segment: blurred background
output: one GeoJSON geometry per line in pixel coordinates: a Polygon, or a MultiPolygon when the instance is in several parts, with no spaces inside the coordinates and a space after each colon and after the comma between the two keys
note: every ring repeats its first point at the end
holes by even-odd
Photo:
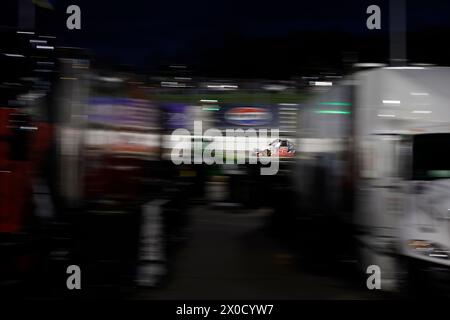
{"type": "Polygon", "coordinates": [[[165,299],[370,299],[448,295],[450,235],[449,228],[450,156],[450,94],[450,49],[446,40],[450,35],[450,3],[439,1],[282,1],[262,3],[258,1],[166,1],[2,0],[0,8],[0,296],[36,299],[84,298],[165,299]],[[256,157],[279,157],[279,170],[275,175],[261,176],[262,162],[239,161],[238,152],[227,159],[234,164],[174,164],[170,158],[173,146],[170,136],[175,129],[188,129],[192,135],[186,138],[202,150],[212,140],[194,136],[194,121],[201,121],[203,129],[216,128],[225,134],[226,129],[279,129],[279,138],[266,140],[249,153],[256,157]],[[68,290],[66,268],[72,264],[81,267],[81,290],[68,290]],[[81,8],[81,30],[68,30],[66,7],[74,4],[81,8]],[[381,8],[381,29],[368,30],[366,8],[374,4],[381,8]],[[380,266],[382,290],[369,290],[367,283],[369,265],[380,266]]]}

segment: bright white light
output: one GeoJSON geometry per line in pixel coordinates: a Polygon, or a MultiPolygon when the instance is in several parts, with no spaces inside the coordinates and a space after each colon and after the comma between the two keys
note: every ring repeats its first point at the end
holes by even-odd
{"type": "Polygon", "coordinates": [[[123,80],[119,78],[115,77],[99,77],[99,80],[107,82],[111,82],[116,83],[123,82],[123,80]]]}
{"type": "Polygon", "coordinates": [[[315,86],[332,86],[333,84],[332,82],[318,81],[310,81],[310,85],[315,86]]]}
{"type": "Polygon", "coordinates": [[[42,43],[46,44],[47,42],[47,40],[40,40],[32,39],[28,41],[31,43],[42,43]]]}
{"type": "Polygon", "coordinates": [[[8,53],[4,53],[5,56],[12,57],[19,57],[23,58],[24,56],[25,55],[18,54],[8,53]]]}
{"type": "Polygon", "coordinates": [[[161,83],[161,87],[165,87],[178,88],[183,88],[187,86],[183,83],[174,82],[168,81],[164,81],[162,82],[161,83]]]}
{"type": "Polygon", "coordinates": [[[207,85],[207,88],[214,89],[220,89],[224,90],[231,89],[238,89],[238,86],[236,85],[227,85],[223,84],[221,85],[207,85]]]}
{"type": "Polygon", "coordinates": [[[384,67],[387,65],[380,63],[358,63],[354,64],[354,67],[365,68],[371,68],[384,67]]]}
{"type": "Polygon", "coordinates": [[[17,31],[17,34],[27,34],[34,35],[35,33],[34,32],[26,31],[17,31]]]}
{"type": "Polygon", "coordinates": [[[399,100],[383,100],[382,103],[385,104],[399,104],[402,102],[399,100]]]}
{"type": "Polygon", "coordinates": [[[37,45],[36,47],[37,49],[48,50],[54,50],[54,48],[55,47],[51,46],[37,45]]]}
{"type": "Polygon", "coordinates": [[[280,106],[298,106],[298,104],[296,103],[279,103],[280,106]]]}
{"type": "Polygon", "coordinates": [[[200,102],[207,103],[217,103],[218,101],[219,100],[209,99],[201,99],[200,102]]]}
{"type": "Polygon", "coordinates": [[[395,115],[391,114],[378,114],[378,117],[387,117],[391,118],[396,117],[395,115]]]}
{"type": "Polygon", "coordinates": [[[410,94],[414,96],[428,96],[429,94],[430,93],[422,92],[411,92],[410,94]]]}
{"type": "Polygon", "coordinates": [[[411,113],[418,114],[431,114],[432,112],[433,111],[423,110],[415,110],[411,113]]]}
{"type": "Polygon", "coordinates": [[[36,130],[39,128],[32,126],[20,126],[20,129],[25,130],[36,130]]]}
{"type": "Polygon", "coordinates": [[[273,85],[266,85],[262,87],[264,90],[275,91],[283,91],[287,89],[287,87],[283,85],[271,84],[273,85]]]}
{"type": "Polygon", "coordinates": [[[29,93],[23,94],[18,97],[19,100],[33,101],[33,100],[41,98],[45,96],[45,94],[41,93],[36,93],[33,92],[29,93]]]}

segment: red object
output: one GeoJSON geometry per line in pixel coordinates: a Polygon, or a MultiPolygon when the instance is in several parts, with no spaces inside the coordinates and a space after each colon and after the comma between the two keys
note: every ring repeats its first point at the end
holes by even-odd
{"type": "Polygon", "coordinates": [[[27,151],[28,155],[27,160],[15,160],[11,158],[11,148],[9,140],[13,137],[14,133],[11,128],[9,119],[12,113],[17,113],[18,110],[11,108],[0,108],[0,233],[14,233],[19,232],[23,229],[27,216],[31,214],[32,182],[33,176],[40,167],[45,153],[48,149],[50,145],[51,135],[51,126],[47,123],[36,123],[32,124],[38,129],[32,132],[30,147],[27,151]]]}
{"type": "Polygon", "coordinates": [[[292,157],[294,156],[294,152],[290,152],[288,148],[289,147],[280,147],[278,151],[278,156],[281,157],[292,157]]]}

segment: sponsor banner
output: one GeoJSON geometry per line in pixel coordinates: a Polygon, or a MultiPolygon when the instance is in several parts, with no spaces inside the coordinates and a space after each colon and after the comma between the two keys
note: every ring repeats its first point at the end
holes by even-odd
{"type": "Polygon", "coordinates": [[[188,128],[193,125],[188,123],[190,118],[191,118],[189,114],[189,105],[182,103],[165,103],[160,105],[164,114],[164,128],[171,130],[175,130],[179,128],[188,128]]]}
{"type": "Polygon", "coordinates": [[[278,114],[276,106],[264,105],[221,105],[221,107],[217,114],[218,118],[218,127],[227,128],[243,127],[268,128],[274,128],[278,126],[278,114]]]}
{"type": "Polygon", "coordinates": [[[106,97],[94,97],[88,100],[88,118],[90,123],[94,123],[108,125],[138,127],[144,129],[156,128],[159,124],[158,111],[156,107],[147,100],[126,98],[106,97]]]}

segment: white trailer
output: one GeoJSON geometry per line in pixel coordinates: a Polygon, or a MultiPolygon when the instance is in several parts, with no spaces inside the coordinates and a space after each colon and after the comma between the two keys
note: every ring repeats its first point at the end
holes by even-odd
{"type": "Polygon", "coordinates": [[[317,97],[301,110],[299,119],[298,164],[295,181],[302,214],[306,214],[310,217],[332,217],[352,225],[356,231],[360,266],[364,272],[369,265],[378,265],[381,269],[381,282],[383,290],[395,290],[401,287],[409,270],[403,261],[415,261],[429,265],[431,270],[444,270],[450,263],[450,68],[434,67],[387,67],[356,72],[317,97]]]}

